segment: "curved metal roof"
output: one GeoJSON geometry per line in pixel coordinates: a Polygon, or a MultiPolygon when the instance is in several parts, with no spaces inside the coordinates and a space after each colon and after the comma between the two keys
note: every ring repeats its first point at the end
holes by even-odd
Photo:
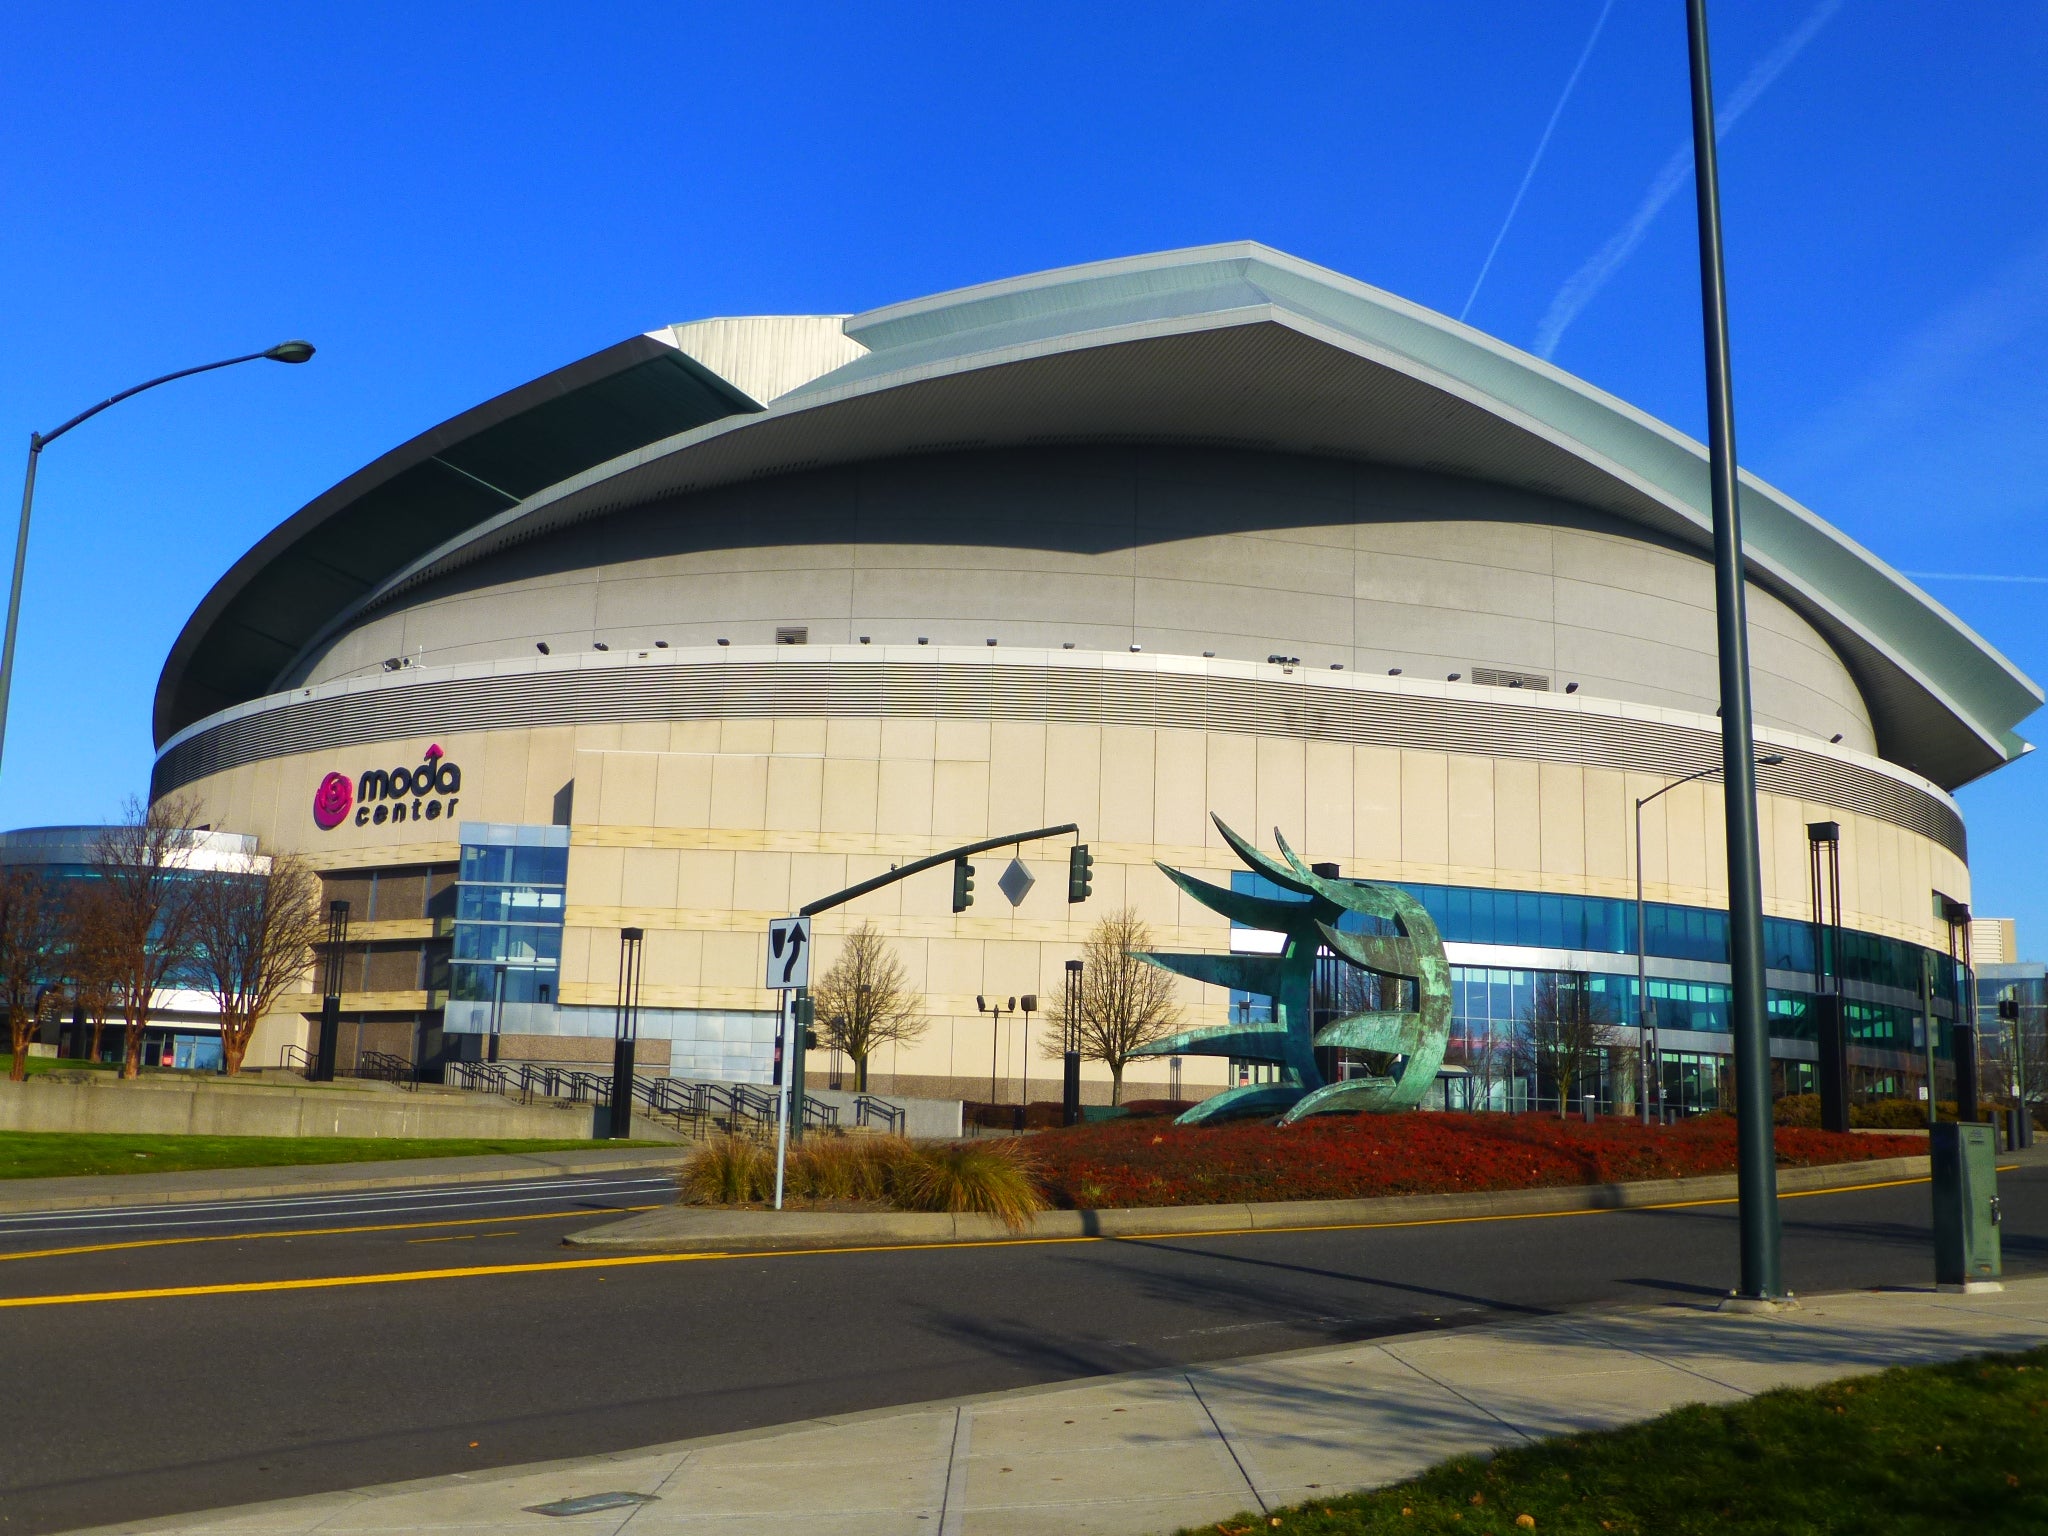
{"type": "MultiPolygon", "coordinates": [[[[762,405],[669,342],[690,329],[626,343],[494,401],[391,454],[302,510],[236,565],[187,625],[164,670],[155,712],[159,744],[202,715],[290,684],[321,645],[363,613],[515,541],[627,507],[778,472],[908,453],[1077,441],[1197,442],[1361,459],[1471,476],[1603,509],[1705,551],[1711,547],[1706,449],[1685,435],[1550,365],[1420,306],[1251,242],[1097,263],[998,282],[875,310],[843,321],[843,335],[864,350],[762,405]],[[577,424],[557,453],[516,479],[478,472],[483,438],[525,444],[551,405],[577,424]],[[399,480],[416,471],[436,477],[407,488],[418,518],[399,539],[368,532],[399,480]],[[643,397],[625,379],[663,361],[658,402],[614,422],[601,383],[637,406],[643,397]],[[323,553],[339,543],[356,555],[341,582],[323,553]]],[[[1746,473],[1741,482],[1750,573],[1786,599],[1836,645],[1866,697],[1884,756],[1952,788],[2028,750],[2013,729],[2043,701],[2035,684],[1935,600],[1789,497],[1746,473]]]]}

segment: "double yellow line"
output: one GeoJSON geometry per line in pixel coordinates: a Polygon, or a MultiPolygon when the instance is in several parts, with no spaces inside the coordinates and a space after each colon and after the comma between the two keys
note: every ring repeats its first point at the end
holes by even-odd
{"type": "MultiPolygon", "coordinates": [[[[1144,1235],[1127,1238],[1092,1236],[973,1240],[749,1252],[654,1253],[336,1276],[0,1298],[0,1309],[312,1290],[517,1275],[587,1271],[732,1260],[761,1260],[835,1254],[901,1252],[1025,1245],[1047,1246],[1106,1242],[1191,1240],[1224,1236],[1400,1229],[1477,1223],[1615,1215],[1736,1204],[1733,1196],[1631,1207],[1377,1222],[1341,1223],[1144,1235]]],[[[2,1255],[0,1260],[48,1257],[190,1243],[408,1230],[423,1228],[555,1219],[589,1212],[557,1212],[444,1221],[141,1240],[2,1255]]],[[[1786,1193],[1780,1199],[1806,1198],[1928,1183],[1925,1177],[1786,1193]]]]}

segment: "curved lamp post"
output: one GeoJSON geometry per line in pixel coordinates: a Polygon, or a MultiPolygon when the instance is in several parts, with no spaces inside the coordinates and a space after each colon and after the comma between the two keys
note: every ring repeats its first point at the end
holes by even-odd
{"type": "Polygon", "coordinates": [[[144,391],[178,379],[255,360],[270,360],[293,364],[304,363],[314,355],[314,346],[302,340],[289,340],[261,352],[239,356],[166,374],[117,393],[62,423],[49,433],[30,433],[29,454],[13,568],[4,642],[0,647],[0,751],[4,751],[5,731],[33,496],[40,453],[45,446],[106,409],[144,391]]]}
{"type": "MultiPolygon", "coordinates": [[[[1674,781],[1634,802],[1636,885],[1635,943],[1637,966],[1636,1006],[1638,1019],[1639,1107],[1641,1123],[1650,1124],[1650,1091],[1654,1045],[1654,1009],[1647,992],[1643,846],[1642,839],[1642,814],[1645,806],[1675,789],[1722,772],[1722,765],[1717,764],[1674,781]]],[[[1753,759],[1756,766],[1776,766],[1784,762],[1783,754],[1771,754],[1753,759]]]]}

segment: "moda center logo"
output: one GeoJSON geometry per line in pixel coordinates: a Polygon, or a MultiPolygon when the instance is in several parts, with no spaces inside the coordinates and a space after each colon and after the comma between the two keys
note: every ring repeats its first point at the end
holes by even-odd
{"type": "Polygon", "coordinates": [[[332,830],[351,818],[357,826],[453,818],[462,782],[461,770],[436,743],[427,748],[421,765],[367,770],[354,780],[339,772],[329,772],[318,785],[313,799],[313,819],[321,830],[332,830]]]}

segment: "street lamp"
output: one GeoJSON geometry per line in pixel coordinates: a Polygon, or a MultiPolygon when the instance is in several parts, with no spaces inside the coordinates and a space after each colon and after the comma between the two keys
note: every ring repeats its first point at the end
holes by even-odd
{"type": "Polygon", "coordinates": [[[66,421],[48,433],[30,432],[28,460],[13,569],[4,641],[0,646],[0,750],[4,750],[4,740],[34,489],[40,454],[45,446],[106,409],[141,392],[178,379],[255,360],[270,360],[293,364],[304,363],[314,355],[314,346],[302,340],[289,340],[258,353],[239,356],[166,374],[117,393],[66,421]]]}
{"type": "Polygon", "coordinates": [[[1014,996],[1008,1000],[1007,1007],[999,1000],[993,1000],[977,995],[977,1009],[990,1015],[992,1023],[991,1091],[991,1107],[998,1102],[997,1083],[1001,1019],[1006,1012],[1016,1012],[1017,1002],[1014,996]]]}
{"type": "MultiPolygon", "coordinates": [[[[1654,1006],[1649,999],[1646,976],[1646,941],[1642,815],[1644,806],[1677,788],[1722,772],[1722,765],[1718,764],[1681,778],[1634,802],[1636,897],[1635,947],[1636,951],[1640,1119],[1645,1126],[1650,1123],[1651,1056],[1654,1049],[1654,1006]]],[[[1755,759],[1756,766],[1777,766],[1784,762],[1783,754],[1770,754],[1755,759]]]]}

